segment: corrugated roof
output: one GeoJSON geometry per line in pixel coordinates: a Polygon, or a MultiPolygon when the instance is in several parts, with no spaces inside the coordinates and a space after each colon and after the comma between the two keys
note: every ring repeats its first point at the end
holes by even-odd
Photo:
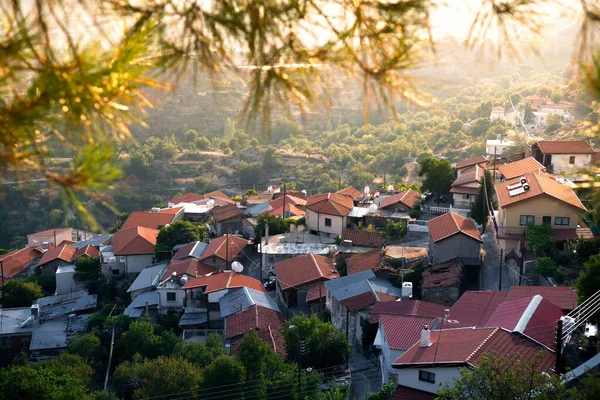
{"type": "Polygon", "coordinates": [[[240,335],[253,329],[264,330],[269,326],[273,327],[277,327],[281,326],[284,320],[283,315],[280,313],[271,309],[259,306],[253,306],[240,313],[229,316],[225,318],[226,338],[227,339],[240,335]]]}
{"type": "Polygon", "coordinates": [[[158,306],[159,296],[157,291],[147,291],[141,293],[137,296],[133,300],[127,307],[124,312],[124,314],[132,318],[139,318],[143,313],[146,306],[151,307],[158,306]]]}
{"type": "MultiPolygon", "coordinates": [[[[375,278],[375,274],[371,270],[367,270],[355,274],[349,275],[336,279],[325,282],[325,285],[330,292],[334,293],[338,291],[348,287],[354,284],[369,280],[375,278]]],[[[355,294],[362,293],[363,292],[358,292],[355,294]]]]}
{"type": "Polygon", "coordinates": [[[400,202],[410,208],[414,208],[418,203],[421,199],[421,195],[413,190],[411,189],[407,191],[402,191],[386,198],[379,206],[380,210],[400,202]]]}
{"type": "Polygon", "coordinates": [[[582,141],[539,141],[535,144],[538,146],[542,153],[547,154],[593,154],[594,150],[588,142],[582,141]]]}
{"type": "Polygon", "coordinates": [[[256,305],[274,310],[278,312],[280,311],[276,303],[267,293],[255,290],[251,288],[242,287],[230,291],[219,299],[221,318],[242,312],[251,307],[256,305]]]}
{"type": "Polygon", "coordinates": [[[160,264],[149,266],[143,269],[140,273],[136,278],[126,292],[133,292],[138,290],[149,289],[153,287],[156,287],[160,279],[167,267],[169,263],[160,263],[160,264]]]}
{"type": "Polygon", "coordinates": [[[339,278],[339,274],[335,268],[330,258],[309,253],[304,255],[288,259],[275,264],[275,269],[276,275],[280,288],[284,291],[292,287],[295,287],[319,281],[339,278]]]}
{"type": "Polygon", "coordinates": [[[345,228],[342,233],[342,240],[348,240],[352,241],[352,246],[359,246],[381,248],[384,242],[384,237],[383,233],[379,232],[371,232],[364,230],[358,230],[347,228],[345,228]]]}
{"type": "Polygon", "coordinates": [[[202,254],[200,258],[201,261],[211,257],[215,257],[231,262],[237,257],[250,242],[249,241],[234,235],[228,234],[212,239],[202,254]]]}
{"type": "MultiPolygon", "coordinates": [[[[393,363],[394,367],[409,368],[420,365],[442,364],[463,364],[478,366],[484,355],[494,352],[498,357],[506,358],[508,363],[504,367],[508,367],[515,362],[522,361],[537,360],[543,347],[535,342],[509,332],[500,328],[464,328],[443,330],[440,336],[439,331],[431,331],[431,347],[421,347],[419,341],[393,363]]],[[[540,372],[552,372],[555,360],[552,352],[546,352],[541,355],[541,361],[538,365],[540,372]]]]}
{"type": "Polygon", "coordinates": [[[353,207],[353,200],[346,196],[333,193],[326,193],[321,195],[313,196],[308,198],[306,208],[315,212],[329,215],[340,216],[345,216],[349,214],[353,207]]]}
{"type": "Polygon", "coordinates": [[[432,317],[405,315],[397,315],[383,314],[380,318],[388,345],[390,349],[406,351],[420,339],[422,330],[425,324],[431,329],[434,325],[437,319],[436,317],[432,317]]]}
{"type": "Polygon", "coordinates": [[[528,157],[528,158],[507,164],[498,166],[498,169],[504,177],[506,179],[511,179],[518,178],[526,174],[541,171],[539,170],[545,171],[545,167],[532,157],[528,157]]]}
{"type": "Polygon", "coordinates": [[[127,219],[120,229],[121,231],[136,227],[141,227],[159,230],[163,227],[167,225],[172,223],[176,217],[176,215],[168,213],[140,212],[132,212],[127,219]]]}
{"type": "Polygon", "coordinates": [[[545,299],[553,303],[565,311],[569,312],[577,307],[578,303],[577,295],[574,288],[568,287],[532,286],[512,286],[507,295],[505,301],[507,302],[525,298],[530,299],[537,295],[541,296],[545,299]]]}
{"type": "Polygon", "coordinates": [[[455,167],[456,169],[460,169],[473,165],[478,164],[487,163],[487,158],[483,156],[479,156],[465,160],[460,161],[456,163],[455,167]]]}
{"type": "Polygon", "coordinates": [[[434,242],[438,242],[455,234],[462,233],[478,241],[482,242],[481,236],[476,227],[474,222],[454,213],[447,213],[426,222],[427,224],[431,238],[434,242]]]}
{"type": "Polygon", "coordinates": [[[114,255],[129,255],[152,254],[154,253],[154,248],[159,231],[158,230],[139,226],[119,231],[114,234],[114,255]]]}
{"type": "Polygon", "coordinates": [[[403,301],[387,302],[380,302],[376,304],[370,314],[369,319],[369,323],[376,323],[381,315],[407,315],[414,316],[437,317],[441,318],[445,316],[445,311],[446,307],[441,305],[419,300],[401,300],[403,301]]]}
{"type": "Polygon", "coordinates": [[[194,241],[179,248],[173,257],[173,260],[177,260],[189,257],[200,258],[209,244],[199,241],[194,241]]]}
{"type": "Polygon", "coordinates": [[[183,289],[191,289],[201,287],[205,287],[205,293],[210,293],[225,289],[240,288],[244,286],[258,291],[265,292],[265,290],[262,284],[259,280],[246,276],[238,274],[232,271],[225,271],[221,272],[215,273],[211,275],[190,279],[183,287],[183,289]]]}
{"type": "Polygon", "coordinates": [[[214,207],[211,211],[213,218],[216,222],[219,222],[242,216],[244,212],[235,204],[227,204],[218,207],[214,207]]]}
{"type": "Polygon", "coordinates": [[[459,322],[451,326],[454,327],[481,327],[485,325],[500,303],[505,301],[507,293],[500,291],[466,291],[451,308],[449,314],[449,319],[459,322]]]}
{"type": "Polygon", "coordinates": [[[519,194],[511,196],[508,186],[518,183],[520,178],[517,178],[496,184],[495,189],[497,194],[499,206],[503,208],[511,206],[520,202],[534,198],[541,195],[546,195],[582,210],[586,209],[572,189],[565,185],[558,183],[553,177],[545,175],[541,175],[534,173],[524,175],[530,188],[529,190],[519,194]]]}

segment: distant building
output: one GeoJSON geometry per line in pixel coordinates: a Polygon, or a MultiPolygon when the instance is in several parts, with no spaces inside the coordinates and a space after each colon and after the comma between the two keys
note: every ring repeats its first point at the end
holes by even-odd
{"type": "Polygon", "coordinates": [[[455,164],[454,167],[457,173],[457,177],[460,177],[461,174],[472,166],[477,165],[482,168],[486,168],[485,167],[488,161],[487,157],[482,156],[479,156],[460,161],[455,164]]]}
{"type": "Polygon", "coordinates": [[[118,270],[122,273],[128,274],[139,273],[148,265],[152,264],[154,259],[154,248],[159,231],[160,230],[140,226],[136,226],[128,229],[122,229],[114,234],[114,254],[117,259],[118,270]]]}
{"type": "Polygon", "coordinates": [[[458,258],[466,265],[480,265],[481,261],[481,247],[482,241],[481,236],[474,222],[454,213],[446,213],[427,222],[429,230],[429,254],[433,264],[443,263],[453,259],[458,258]]]}
{"type": "Polygon", "coordinates": [[[537,161],[554,173],[574,173],[583,170],[589,170],[591,165],[592,157],[595,152],[589,143],[582,141],[540,141],[535,143],[531,147],[531,154],[537,161]]]}
{"type": "Polygon", "coordinates": [[[490,117],[491,120],[502,120],[506,119],[505,107],[501,106],[496,106],[492,108],[492,109],[490,117]]]}
{"type": "Polygon", "coordinates": [[[235,204],[226,204],[226,205],[215,207],[211,210],[211,213],[215,229],[216,235],[220,236],[224,234],[233,234],[242,230],[243,211],[235,204]]]}
{"type": "Polygon", "coordinates": [[[342,231],[348,224],[348,217],[354,206],[352,198],[344,195],[331,193],[308,197],[306,207],[307,212],[306,219],[306,223],[308,228],[311,233],[329,236],[341,235],[342,231]]]}
{"type": "Polygon", "coordinates": [[[491,156],[502,156],[506,151],[510,147],[514,146],[515,142],[502,139],[497,140],[486,140],[486,155],[491,156]]]}
{"type": "Polygon", "coordinates": [[[39,232],[33,234],[27,235],[28,241],[28,246],[33,247],[43,247],[45,243],[56,246],[64,241],[73,241],[73,232],[72,228],[59,228],[57,229],[51,229],[39,232]]]}
{"type": "Polygon", "coordinates": [[[454,207],[466,209],[470,210],[471,205],[474,201],[479,190],[480,183],[485,172],[485,170],[476,164],[474,165],[463,169],[460,175],[451,185],[450,193],[452,194],[454,207]]]}

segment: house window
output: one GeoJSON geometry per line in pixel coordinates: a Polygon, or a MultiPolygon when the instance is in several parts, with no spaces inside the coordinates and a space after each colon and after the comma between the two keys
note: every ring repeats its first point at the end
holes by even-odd
{"type": "Polygon", "coordinates": [[[174,292],[167,292],[167,302],[175,302],[176,300],[176,293],[174,292]]]}
{"type": "Polygon", "coordinates": [[[570,218],[568,217],[555,217],[555,225],[559,225],[568,226],[570,223],[570,218]]]}
{"type": "Polygon", "coordinates": [[[219,302],[215,302],[213,303],[209,303],[209,311],[219,311],[220,309],[220,304],[219,302]]]}
{"type": "Polygon", "coordinates": [[[470,195],[468,194],[463,194],[462,197],[463,199],[468,200],[470,197],[470,195]]]}
{"type": "Polygon", "coordinates": [[[531,215],[521,215],[520,218],[520,225],[522,226],[526,226],[526,225],[535,223],[535,216],[531,215]]]}
{"type": "Polygon", "coordinates": [[[542,219],[542,224],[545,224],[550,225],[551,223],[551,216],[543,216],[542,219]]]}
{"type": "Polygon", "coordinates": [[[325,226],[330,227],[332,226],[332,220],[329,218],[325,218],[325,226]]]}
{"type": "Polygon", "coordinates": [[[419,370],[419,380],[422,381],[430,383],[435,383],[435,373],[419,370]]]}
{"type": "Polygon", "coordinates": [[[569,159],[569,164],[575,164],[575,156],[570,156],[569,159]]]}

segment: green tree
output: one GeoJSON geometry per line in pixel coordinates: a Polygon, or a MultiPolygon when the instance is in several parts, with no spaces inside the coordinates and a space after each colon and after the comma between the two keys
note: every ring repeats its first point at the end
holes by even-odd
{"type": "Polygon", "coordinates": [[[54,209],[50,211],[50,224],[54,227],[59,227],[63,225],[64,224],[65,214],[64,216],[64,211],[60,209],[54,209]]]}
{"type": "Polygon", "coordinates": [[[490,204],[495,210],[497,206],[497,201],[495,197],[495,189],[491,173],[487,170],[484,171],[484,176],[480,182],[478,192],[471,206],[471,217],[480,225],[487,226],[490,204]]]}
{"type": "Polygon", "coordinates": [[[184,138],[185,140],[188,144],[194,142],[198,137],[198,133],[194,130],[189,130],[184,133],[184,138]]]}
{"type": "Polygon", "coordinates": [[[553,133],[555,132],[561,127],[563,123],[562,116],[558,114],[551,114],[547,116],[546,123],[547,125],[545,131],[547,133],[553,133]]]}
{"type": "Polygon", "coordinates": [[[441,389],[437,393],[437,400],[461,400],[465,399],[482,400],[528,399],[546,400],[561,399],[567,398],[568,390],[559,376],[548,375],[543,369],[542,354],[532,361],[523,361],[517,354],[510,358],[501,358],[492,353],[483,356],[482,360],[476,368],[460,368],[460,377],[450,384],[444,382],[441,389]]]}
{"type": "MultiPolygon", "coordinates": [[[[585,268],[585,272],[580,272],[575,284],[575,288],[578,296],[579,304],[585,301],[596,293],[600,288],[600,254],[592,255],[584,264],[585,268]]],[[[589,319],[595,323],[600,323],[600,316],[597,312],[589,319]]]]}
{"type": "Polygon", "coordinates": [[[98,368],[101,362],[102,352],[100,339],[92,333],[87,333],[87,334],[76,336],[71,338],[68,353],[76,355],[80,357],[93,367],[98,368]]]}
{"type": "Polygon", "coordinates": [[[228,387],[227,393],[222,394],[219,398],[225,400],[243,399],[244,387],[242,384],[245,382],[246,370],[242,363],[233,357],[229,356],[220,356],[204,369],[204,377],[202,385],[203,389],[208,389],[220,387],[228,387]]]}
{"type": "Polygon", "coordinates": [[[116,343],[115,348],[115,354],[120,361],[132,360],[135,354],[139,354],[146,358],[155,358],[161,355],[181,354],[183,346],[183,340],[175,335],[172,331],[162,331],[161,333],[162,328],[157,331],[153,325],[146,319],[132,322],[116,343]]]}
{"type": "Polygon", "coordinates": [[[196,148],[201,150],[205,150],[209,148],[210,148],[210,140],[207,138],[203,136],[196,138],[193,142],[196,148]]]}
{"type": "Polygon", "coordinates": [[[463,124],[463,122],[462,121],[457,119],[453,121],[449,128],[449,132],[452,133],[457,133],[462,130],[463,124]]]}
{"type": "Polygon", "coordinates": [[[552,232],[552,228],[551,224],[541,224],[543,225],[528,224],[526,230],[527,242],[537,257],[542,257],[553,256],[556,250],[556,240],[552,232]]]}
{"type": "Polygon", "coordinates": [[[182,221],[177,221],[164,227],[159,231],[155,247],[156,257],[159,259],[168,259],[172,256],[170,253],[175,245],[188,243],[190,242],[202,240],[207,236],[207,228],[202,224],[197,224],[189,221],[181,220],[182,221]]]}
{"type": "Polygon", "coordinates": [[[285,219],[280,216],[276,216],[268,214],[263,214],[258,217],[256,222],[255,233],[256,237],[264,237],[266,233],[265,227],[268,225],[269,229],[269,236],[276,235],[287,232],[289,228],[289,226],[285,219]]]}
{"type": "Polygon", "coordinates": [[[452,167],[449,161],[444,159],[437,159],[429,157],[423,159],[419,162],[420,168],[418,175],[421,177],[425,176],[422,186],[422,190],[436,193],[438,197],[443,193],[448,193],[451,187],[451,185],[454,179],[454,175],[452,167]]]}
{"type": "Polygon", "coordinates": [[[250,164],[242,162],[237,172],[238,178],[241,184],[245,186],[253,186],[262,184],[264,175],[262,166],[258,164],[250,164]]]}
{"type": "Polygon", "coordinates": [[[174,158],[178,151],[178,147],[176,141],[174,137],[165,137],[161,138],[155,137],[150,137],[146,143],[150,152],[156,160],[169,161],[174,158]]]}
{"type": "Polygon", "coordinates": [[[2,296],[0,300],[4,308],[27,307],[31,306],[35,300],[43,296],[42,288],[39,284],[32,282],[27,282],[13,279],[6,282],[2,288],[2,296]]]}
{"type": "Polygon", "coordinates": [[[283,165],[281,161],[281,156],[276,148],[272,147],[268,147],[263,153],[263,167],[265,174],[270,175],[275,175],[279,173],[281,168],[283,165]]]}
{"type": "Polygon", "coordinates": [[[74,280],[77,282],[95,281],[101,278],[101,267],[100,260],[86,255],[85,255],[78,258],[75,262],[75,269],[74,280]]]}
{"type": "Polygon", "coordinates": [[[217,358],[221,356],[227,355],[222,338],[218,333],[208,335],[206,343],[190,342],[186,343],[181,349],[178,355],[191,363],[198,365],[200,368],[204,368],[210,364],[217,358]]]}
{"type": "Polygon", "coordinates": [[[407,223],[402,220],[395,222],[389,218],[386,222],[385,231],[385,235],[388,239],[395,240],[401,239],[405,237],[407,233],[407,223]]]}
{"type": "Polygon", "coordinates": [[[523,122],[526,124],[531,124],[535,122],[535,116],[531,107],[531,103],[526,103],[524,109],[523,122]]]}

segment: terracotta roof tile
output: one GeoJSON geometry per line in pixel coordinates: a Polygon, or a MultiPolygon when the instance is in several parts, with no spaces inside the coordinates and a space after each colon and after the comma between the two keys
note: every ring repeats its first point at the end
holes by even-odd
{"type": "Polygon", "coordinates": [[[465,160],[460,161],[456,163],[455,167],[456,169],[460,169],[477,164],[480,164],[487,163],[487,158],[483,156],[479,156],[465,160]]]}
{"type": "Polygon", "coordinates": [[[564,311],[569,312],[577,307],[578,303],[577,295],[574,289],[570,287],[530,286],[512,286],[507,295],[506,296],[506,302],[526,298],[530,299],[534,296],[539,295],[558,306],[564,311]]]}
{"type": "Polygon", "coordinates": [[[127,229],[123,229],[115,233],[113,237],[115,255],[129,255],[152,254],[154,253],[154,248],[159,231],[159,230],[138,226],[127,229]]]}
{"type": "Polygon", "coordinates": [[[173,222],[175,215],[167,213],[139,212],[132,212],[127,219],[121,228],[121,230],[125,230],[136,227],[141,227],[153,229],[158,230],[167,225],[173,222]]]}
{"type": "Polygon", "coordinates": [[[545,167],[532,157],[529,157],[522,160],[499,166],[498,170],[502,175],[506,179],[511,179],[518,178],[526,174],[541,171],[539,170],[545,171],[545,167]]]}
{"type": "Polygon", "coordinates": [[[204,251],[200,259],[201,261],[212,257],[216,257],[226,261],[231,262],[239,255],[250,242],[249,241],[234,235],[228,234],[223,236],[212,239],[204,251]]]}
{"type": "Polygon", "coordinates": [[[376,297],[377,295],[378,302],[387,303],[391,302],[395,302],[397,301],[399,297],[382,292],[378,291],[375,291],[376,297]]]}
{"type": "Polygon", "coordinates": [[[422,285],[423,288],[429,288],[453,286],[460,283],[464,265],[458,258],[447,262],[433,265],[426,267],[422,275],[423,280],[422,285]]]}
{"type": "MultiPolygon", "coordinates": [[[[285,199],[285,203],[286,205],[291,204],[302,207],[306,205],[307,201],[307,200],[300,198],[287,194],[286,193],[285,199]]],[[[270,205],[272,209],[279,209],[283,207],[284,201],[284,196],[281,196],[276,199],[269,202],[269,206],[270,205]]]]}
{"type": "Polygon", "coordinates": [[[179,248],[173,257],[172,260],[178,260],[183,259],[187,257],[190,257],[190,254],[195,247],[197,246],[198,242],[194,241],[179,248]]]}
{"type": "Polygon", "coordinates": [[[308,198],[306,208],[315,212],[337,216],[345,216],[349,214],[353,207],[353,200],[346,196],[333,193],[327,193],[314,196],[308,198]]]}
{"type": "Polygon", "coordinates": [[[379,206],[380,210],[400,202],[410,208],[414,208],[421,200],[421,195],[415,191],[411,189],[407,191],[402,191],[386,198],[379,206]]]}
{"type": "Polygon", "coordinates": [[[193,202],[205,199],[205,196],[200,194],[192,193],[186,193],[182,195],[174,197],[168,200],[168,203],[178,204],[181,203],[193,203],[193,202]]]}
{"type": "Polygon", "coordinates": [[[369,291],[368,292],[362,293],[355,296],[344,299],[339,302],[350,311],[355,311],[363,309],[376,303],[377,301],[373,292],[369,291]]]}
{"type": "Polygon", "coordinates": [[[371,312],[369,318],[369,323],[376,323],[381,315],[405,315],[416,316],[437,317],[441,318],[445,316],[445,311],[446,307],[441,305],[419,300],[403,300],[391,303],[383,302],[376,303],[371,312]]]}
{"type": "Polygon", "coordinates": [[[336,192],[336,194],[347,196],[355,200],[362,196],[363,194],[361,191],[351,186],[350,186],[336,192]]]}
{"type": "Polygon", "coordinates": [[[384,242],[384,234],[380,232],[371,232],[364,230],[354,230],[356,229],[345,228],[342,233],[341,240],[348,240],[352,241],[352,246],[359,246],[381,248],[384,242]]]}
{"type": "Polygon", "coordinates": [[[161,281],[167,279],[173,275],[174,272],[177,277],[181,276],[185,274],[194,277],[203,276],[217,271],[216,269],[209,266],[194,258],[187,258],[179,260],[174,260],[170,262],[162,277],[161,276],[161,281]]]}
{"type": "Polygon", "coordinates": [[[308,254],[299,256],[284,260],[278,263],[274,266],[278,282],[282,292],[292,287],[304,285],[315,282],[339,278],[339,274],[336,270],[331,259],[310,253],[308,254]]]}
{"type": "Polygon", "coordinates": [[[226,204],[226,205],[215,207],[210,211],[215,221],[218,222],[225,221],[234,218],[243,216],[243,211],[239,208],[238,208],[236,204],[226,204]]]}
{"type": "MultiPolygon", "coordinates": [[[[280,327],[274,327],[270,325],[263,329],[257,330],[258,337],[264,342],[268,344],[280,357],[284,358],[288,355],[285,346],[285,339],[281,331],[280,327]]],[[[230,339],[231,351],[233,355],[238,356],[239,354],[239,347],[243,341],[245,334],[240,336],[230,339]]]]}
{"type": "Polygon", "coordinates": [[[390,400],[433,400],[437,397],[435,394],[415,389],[404,386],[398,385],[390,400]]]}
{"type": "Polygon", "coordinates": [[[327,289],[325,285],[321,284],[314,284],[316,285],[308,286],[307,291],[306,302],[309,303],[316,300],[326,297],[327,293],[327,289]]]}
{"type": "Polygon", "coordinates": [[[582,141],[540,141],[535,144],[538,146],[542,153],[547,154],[593,154],[594,150],[588,142],[582,141]]]}
{"type": "Polygon", "coordinates": [[[459,322],[451,327],[481,327],[485,325],[500,303],[503,303],[508,293],[499,291],[466,291],[451,308],[449,314],[449,319],[459,322]]]}
{"type": "Polygon", "coordinates": [[[171,207],[173,208],[168,208],[162,209],[157,213],[164,214],[169,214],[173,215],[178,214],[182,209],[183,211],[184,207],[171,207]]]}
{"type": "Polygon", "coordinates": [[[446,213],[427,222],[427,224],[432,241],[437,242],[458,233],[462,233],[478,241],[482,242],[481,236],[476,227],[474,222],[454,213],[446,213]]]}
{"type": "Polygon", "coordinates": [[[503,208],[511,206],[520,202],[534,198],[541,195],[546,195],[566,203],[581,210],[585,210],[585,208],[577,196],[572,189],[557,182],[553,177],[545,175],[541,175],[534,173],[524,175],[530,189],[522,193],[511,196],[508,187],[513,184],[518,183],[520,178],[506,181],[495,185],[495,189],[497,194],[499,206],[503,208]]]}
{"type": "Polygon", "coordinates": [[[216,198],[224,200],[231,200],[231,198],[221,191],[220,190],[216,190],[205,194],[204,195],[205,198],[211,198],[216,199],[216,198]]]}
{"type": "Polygon", "coordinates": [[[246,287],[262,292],[266,292],[262,284],[259,280],[243,275],[238,274],[232,271],[226,271],[222,272],[214,273],[211,275],[190,279],[183,287],[183,289],[191,289],[199,287],[206,287],[205,292],[209,293],[226,289],[246,287]]]}
{"type": "Polygon", "coordinates": [[[74,260],[84,255],[97,259],[98,259],[100,258],[100,254],[98,249],[94,246],[90,244],[88,244],[83,247],[78,248],[75,253],[72,260],[74,260]]]}
{"type": "Polygon", "coordinates": [[[53,261],[57,260],[61,260],[66,262],[71,263],[76,252],[76,249],[67,243],[64,243],[50,250],[47,250],[42,256],[38,263],[38,266],[41,266],[53,261]]]}
{"type": "MultiPolygon", "coordinates": [[[[287,215],[292,216],[305,216],[307,212],[293,204],[286,204],[286,211],[287,215]]],[[[283,214],[283,205],[277,209],[273,209],[267,212],[269,215],[278,216],[282,216],[283,214]]]]}
{"type": "Polygon", "coordinates": [[[383,269],[382,264],[380,253],[378,249],[374,249],[367,252],[355,254],[346,260],[347,274],[350,275],[360,272],[368,270],[373,270],[374,273],[383,269]]]}
{"type": "Polygon", "coordinates": [[[225,318],[226,334],[226,339],[228,339],[242,334],[254,329],[262,330],[266,329],[270,326],[276,328],[282,325],[284,319],[282,314],[269,308],[258,306],[253,306],[240,313],[229,316],[225,318]]]}
{"type": "Polygon", "coordinates": [[[25,248],[7,253],[0,256],[0,259],[3,263],[4,276],[10,278],[11,278],[27,269],[31,262],[41,257],[43,253],[39,248],[29,247],[25,247],[25,248]]]}
{"type": "Polygon", "coordinates": [[[406,351],[420,340],[422,330],[425,324],[432,328],[437,319],[436,317],[431,317],[404,315],[395,315],[383,314],[380,318],[387,343],[390,349],[406,351]]]}
{"type": "Polygon", "coordinates": [[[456,180],[452,183],[451,187],[464,185],[470,183],[476,182],[480,182],[485,170],[478,165],[474,165],[465,169],[456,180]]]}

